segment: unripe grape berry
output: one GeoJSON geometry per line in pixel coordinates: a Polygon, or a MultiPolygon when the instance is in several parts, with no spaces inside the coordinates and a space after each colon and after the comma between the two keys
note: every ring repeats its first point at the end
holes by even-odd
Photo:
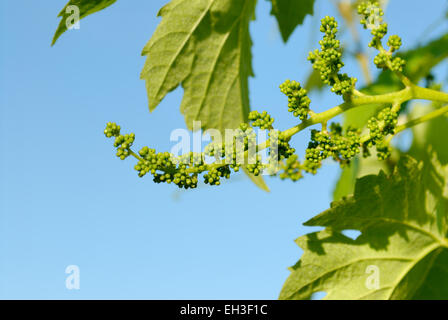
{"type": "Polygon", "coordinates": [[[287,159],[285,161],[282,165],[282,170],[284,171],[280,173],[279,176],[282,180],[286,179],[290,179],[295,182],[296,181],[297,181],[303,177],[301,165],[296,154],[293,155],[287,159]]]}
{"type": "Polygon", "coordinates": [[[255,176],[258,176],[263,173],[264,167],[264,166],[259,157],[257,157],[256,162],[253,164],[248,164],[246,165],[246,169],[255,176]]]}
{"type": "Polygon", "coordinates": [[[389,55],[387,53],[381,52],[374,58],[374,62],[377,67],[377,68],[382,69],[386,69],[387,67],[387,63],[390,59],[389,55]]]}
{"type": "Polygon", "coordinates": [[[265,130],[272,129],[272,125],[274,121],[274,119],[265,111],[264,110],[261,114],[257,111],[253,111],[249,113],[249,117],[248,117],[254,127],[259,127],[260,129],[265,130]]]}
{"type": "Polygon", "coordinates": [[[288,98],[288,111],[292,113],[295,117],[299,117],[302,120],[306,120],[310,111],[309,106],[311,101],[307,95],[307,91],[301,87],[300,83],[295,81],[286,80],[285,82],[280,85],[281,92],[285,94],[288,98]]]}
{"type": "Polygon", "coordinates": [[[404,67],[406,63],[403,59],[399,57],[396,57],[391,60],[391,70],[394,71],[402,72],[404,67]]]}
{"type": "Polygon", "coordinates": [[[402,44],[402,42],[401,38],[397,35],[391,35],[388,40],[387,44],[389,47],[391,52],[395,52],[395,51],[399,50],[402,44]]]}
{"type": "Polygon", "coordinates": [[[115,123],[109,122],[110,123],[107,123],[105,131],[104,129],[104,134],[109,138],[113,136],[115,137],[119,135],[120,135],[120,126],[119,126],[115,123]]]}
{"type": "Polygon", "coordinates": [[[381,142],[383,143],[377,145],[376,148],[377,152],[377,156],[379,160],[384,160],[388,159],[391,155],[392,151],[391,147],[385,142],[381,142]]]}

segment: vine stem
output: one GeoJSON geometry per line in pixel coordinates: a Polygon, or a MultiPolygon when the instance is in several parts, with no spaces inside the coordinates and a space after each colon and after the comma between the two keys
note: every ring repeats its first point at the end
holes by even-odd
{"type": "MultiPolygon", "coordinates": [[[[399,91],[380,95],[371,95],[361,94],[353,95],[350,100],[320,113],[311,113],[311,117],[297,125],[281,132],[284,138],[288,140],[296,134],[313,125],[320,124],[324,126],[331,119],[349,110],[363,106],[372,105],[385,104],[400,105],[405,102],[410,100],[417,99],[448,103],[448,93],[438,91],[421,87],[412,84],[399,91]]],[[[408,128],[437,117],[448,112],[448,105],[427,114],[419,118],[410,121],[396,128],[396,133],[400,132],[408,128]]],[[[256,146],[258,151],[263,150],[270,146],[269,139],[256,146]]],[[[225,165],[225,161],[222,161],[207,165],[208,168],[217,168],[225,165]]],[[[141,161],[145,160],[130,149],[130,155],[141,161]]],[[[363,137],[360,141],[365,142],[368,137],[363,137]]],[[[194,170],[188,169],[189,172],[194,172],[194,170]]],[[[245,151],[245,157],[247,157],[247,151],[245,151]]]]}
{"type": "Polygon", "coordinates": [[[433,119],[448,113],[448,105],[446,105],[442,107],[425,115],[409,121],[401,125],[397,126],[395,130],[395,134],[396,134],[409,128],[422,123],[433,119]]]}
{"type": "Polygon", "coordinates": [[[136,158],[136,159],[140,161],[144,161],[145,160],[133,151],[131,149],[129,154],[136,158]]]}
{"type": "Polygon", "coordinates": [[[315,114],[313,116],[299,124],[282,132],[285,137],[289,138],[308,127],[317,124],[326,122],[331,119],[348,110],[367,105],[378,104],[401,104],[404,102],[414,99],[420,99],[441,102],[448,102],[448,94],[446,93],[430,89],[420,87],[413,85],[397,92],[371,96],[372,95],[366,95],[360,96],[323,112],[315,114]]]}

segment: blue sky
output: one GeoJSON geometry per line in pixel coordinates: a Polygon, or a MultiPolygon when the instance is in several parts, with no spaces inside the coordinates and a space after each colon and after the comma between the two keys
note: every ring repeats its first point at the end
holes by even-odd
{"type": "MultiPolygon", "coordinates": [[[[149,177],[140,180],[133,169],[134,160],[121,161],[115,157],[112,143],[102,134],[106,121],[116,121],[127,131],[136,132],[136,146],[150,145],[159,150],[168,150],[173,146],[169,138],[172,130],[185,127],[179,108],[182,95],[181,89],[171,92],[153,113],[148,112],[144,82],[138,78],[145,59],[139,54],[160,20],[155,14],[166,1],[119,1],[108,9],[82,20],[80,29],[66,32],[54,47],[50,47],[51,39],[59,21],[56,17],[66,0],[38,2],[29,0],[3,0],[0,4],[0,131],[0,298],[43,299],[276,299],[289,272],[286,268],[298,261],[301,251],[292,240],[314,229],[302,227],[302,223],[328,207],[340,168],[328,162],[316,177],[309,176],[296,183],[266,178],[272,192],[266,193],[258,189],[243,175],[238,175],[218,188],[202,186],[192,191],[179,191],[172,185],[155,185],[149,177]],[[69,265],[79,265],[81,275],[80,290],[67,290],[65,268],[69,265]]],[[[251,109],[270,111],[282,129],[292,126],[295,120],[286,112],[285,99],[277,88],[287,78],[304,81],[311,67],[306,60],[307,52],[318,45],[318,17],[336,14],[331,1],[317,0],[315,18],[306,17],[305,24],[295,31],[287,46],[282,43],[267,1],[259,0],[256,13],[257,20],[251,24],[255,77],[250,79],[251,109]]],[[[427,36],[422,33],[446,8],[444,0],[419,1],[391,0],[386,14],[391,32],[402,36],[405,48],[437,36],[446,26],[439,25],[427,36]]],[[[340,99],[334,95],[312,94],[313,104],[321,111],[339,103],[340,99]]],[[[302,154],[310,135],[308,130],[294,138],[294,145],[302,154]]],[[[356,65],[348,58],[346,71],[362,78],[356,65]]]]}

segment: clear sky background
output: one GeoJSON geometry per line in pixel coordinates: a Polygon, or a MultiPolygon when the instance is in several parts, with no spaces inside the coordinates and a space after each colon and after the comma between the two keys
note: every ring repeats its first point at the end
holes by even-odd
{"type": "MultiPolygon", "coordinates": [[[[287,269],[299,259],[301,251],[292,240],[314,229],[303,227],[302,223],[328,207],[340,170],[335,164],[327,163],[317,176],[309,176],[296,183],[266,177],[271,193],[260,191],[241,173],[219,187],[200,186],[196,191],[178,191],[174,185],[154,184],[150,177],[138,179],[132,158],[122,161],[115,157],[112,142],[103,136],[106,121],[117,121],[125,132],[136,132],[136,147],[147,145],[167,151],[173,146],[169,139],[172,129],[186,128],[179,110],[182,89],[170,93],[153,113],[149,114],[144,82],[138,78],[145,59],[139,54],[159,22],[156,12],[167,1],[119,0],[112,6],[81,21],[81,29],[65,33],[54,47],[49,46],[59,20],[55,18],[67,1],[0,0],[0,298],[49,299],[276,299],[289,273],[287,269]],[[81,290],[67,290],[65,268],[69,265],[78,265],[81,272],[81,290]]],[[[255,78],[250,79],[251,108],[271,112],[281,130],[294,125],[294,118],[288,114],[285,99],[277,87],[287,78],[304,81],[312,67],[306,60],[308,51],[317,47],[319,19],[326,14],[337,15],[331,1],[317,0],[314,18],[307,17],[304,24],[295,31],[287,45],[282,44],[274,18],[269,15],[270,2],[259,0],[256,12],[257,20],[251,24],[255,78]]],[[[386,14],[391,32],[402,36],[405,49],[438,36],[447,26],[439,24],[429,33],[424,32],[433,21],[442,16],[446,6],[446,0],[391,0],[386,14]]],[[[340,103],[340,98],[333,95],[313,94],[313,105],[318,112],[340,103]]],[[[294,144],[302,155],[309,137],[309,130],[294,138],[294,144]]],[[[356,64],[347,58],[347,71],[363,79],[356,64]]],[[[366,45],[368,32],[362,32],[366,45]]]]}

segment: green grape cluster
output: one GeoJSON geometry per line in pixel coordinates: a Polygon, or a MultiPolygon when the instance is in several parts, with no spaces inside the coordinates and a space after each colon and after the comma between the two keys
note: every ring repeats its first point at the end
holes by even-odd
{"type": "Polygon", "coordinates": [[[401,38],[397,35],[390,36],[387,42],[389,49],[388,51],[384,50],[382,43],[383,38],[385,37],[388,31],[388,25],[383,21],[382,17],[384,13],[377,1],[369,1],[361,3],[358,7],[358,13],[362,16],[361,23],[365,29],[371,29],[371,33],[373,37],[368,46],[375,48],[380,51],[374,59],[375,66],[380,69],[389,69],[395,72],[402,72],[406,61],[399,57],[393,57],[392,54],[400,49],[402,42],[401,38]]]}
{"type": "Polygon", "coordinates": [[[135,140],[135,136],[133,133],[124,135],[120,135],[120,127],[114,123],[109,122],[106,126],[104,133],[107,137],[112,138],[110,137],[115,137],[114,145],[117,149],[116,156],[123,160],[127,158],[130,154],[130,148],[135,140]]]}
{"type": "Polygon", "coordinates": [[[109,138],[115,137],[114,145],[117,149],[117,156],[123,160],[131,154],[138,157],[139,161],[134,168],[138,173],[139,177],[142,177],[149,173],[153,175],[153,181],[157,183],[165,182],[166,183],[174,183],[180,188],[188,189],[197,187],[198,179],[198,174],[208,170],[203,160],[203,154],[191,153],[177,158],[168,152],[164,152],[158,153],[153,149],[147,147],[143,147],[136,156],[130,149],[135,139],[135,134],[120,135],[120,127],[114,123],[108,123],[103,133],[109,138]]]}
{"type": "Polygon", "coordinates": [[[344,73],[345,74],[339,74],[337,75],[337,79],[334,84],[331,90],[333,92],[339,95],[351,94],[357,80],[354,78],[349,77],[348,75],[344,73]]]}
{"type": "Polygon", "coordinates": [[[389,144],[385,141],[380,142],[382,143],[376,145],[377,156],[379,160],[384,160],[388,159],[391,155],[392,153],[392,149],[389,144]]]}
{"type": "MultiPolygon", "coordinates": [[[[152,174],[154,178],[154,182],[159,183],[163,182],[170,183],[172,182],[180,188],[196,188],[198,181],[198,173],[206,170],[204,163],[202,161],[198,163],[198,159],[187,161],[186,156],[179,157],[175,157],[168,152],[156,153],[156,151],[147,147],[143,147],[139,152],[141,159],[134,168],[135,170],[139,172],[139,176],[142,177],[148,173],[152,174]],[[195,163],[194,170],[188,170],[191,165],[195,163]]],[[[197,158],[198,155],[192,153],[185,155],[191,158],[197,158]]]]}
{"type": "MultiPolygon", "coordinates": [[[[261,157],[257,154],[256,133],[251,125],[243,123],[234,132],[233,139],[222,143],[213,142],[206,146],[204,152],[200,153],[191,152],[181,156],[177,157],[167,152],[159,152],[146,146],[141,149],[137,154],[133,153],[130,148],[135,140],[135,134],[121,135],[119,126],[114,123],[108,123],[104,132],[107,138],[115,137],[114,146],[121,150],[126,150],[126,156],[132,155],[138,159],[138,163],[134,167],[140,177],[151,174],[155,183],[174,183],[180,188],[197,188],[199,174],[203,174],[204,183],[211,185],[220,185],[222,178],[228,179],[232,171],[237,172],[243,164],[248,172],[256,176],[262,174],[265,169],[274,167],[281,161],[289,158],[294,155],[295,149],[290,146],[289,141],[279,130],[272,130],[274,120],[266,111],[261,113],[254,111],[250,115],[252,126],[264,129],[269,129],[269,139],[274,143],[269,149],[269,154],[273,156],[274,163],[263,164],[261,157]],[[214,157],[216,161],[210,165],[205,163],[205,156],[214,157]],[[255,155],[251,155],[251,152],[245,153],[250,150],[255,151],[255,155]]],[[[120,155],[121,160],[126,158],[120,155]]]]}
{"type": "Polygon", "coordinates": [[[361,139],[360,134],[360,130],[350,127],[346,129],[345,135],[343,135],[343,129],[339,123],[332,123],[330,127],[330,133],[333,141],[334,147],[333,155],[334,159],[338,161],[342,165],[349,163],[356,155],[360,153],[361,139]]]}
{"type": "MultiPolygon", "coordinates": [[[[256,150],[257,146],[257,139],[256,132],[247,123],[242,123],[237,130],[230,147],[224,149],[225,155],[224,157],[226,160],[234,170],[238,171],[241,164],[240,163],[241,161],[245,161],[245,151],[250,150],[256,150]]],[[[269,114],[266,116],[270,118],[269,114]]]]}
{"type": "Polygon", "coordinates": [[[289,139],[286,139],[284,135],[280,131],[276,130],[273,130],[269,132],[269,137],[273,148],[270,149],[270,153],[271,157],[276,159],[277,160],[287,159],[295,153],[295,149],[291,147],[289,143],[289,139]],[[278,152],[275,155],[274,152],[278,152]]]}
{"type": "Polygon", "coordinates": [[[120,135],[121,127],[115,123],[114,123],[108,122],[110,123],[107,123],[104,133],[105,134],[107,138],[116,137],[120,135]]]}
{"type": "Polygon", "coordinates": [[[379,2],[375,1],[366,1],[358,4],[358,14],[362,16],[360,22],[362,26],[366,29],[371,29],[371,34],[374,36],[368,46],[376,48],[381,45],[381,41],[386,34],[388,28],[387,23],[384,23],[382,18],[384,14],[384,12],[380,6],[379,2]]]}
{"type": "Polygon", "coordinates": [[[272,175],[276,175],[280,169],[284,171],[280,174],[280,178],[283,179],[289,178],[294,181],[298,180],[302,177],[301,170],[300,162],[298,161],[298,157],[295,153],[295,149],[291,147],[289,142],[290,138],[285,137],[283,133],[277,130],[271,130],[269,133],[270,148],[269,152],[270,160],[268,167],[267,165],[268,172],[272,175]]]}
{"type": "Polygon", "coordinates": [[[388,54],[384,52],[380,52],[374,59],[374,64],[378,67],[376,68],[386,69],[388,68],[387,63],[389,62],[389,58],[388,54]]]}
{"type": "Polygon", "coordinates": [[[327,132],[323,132],[313,129],[311,132],[311,142],[310,140],[307,150],[306,148],[306,153],[305,158],[312,163],[321,163],[321,161],[328,158],[331,154],[332,145],[330,136],[327,132]]]}
{"type": "Polygon", "coordinates": [[[399,50],[402,44],[402,42],[401,38],[397,35],[391,35],[388,40],[387,44],[390,49],[391,52],[394,52],[399,50]]]}
{"type": "Polygon", "coordinates": [[[263,173],[263,171],[266,167],[267,166],[263,164],[261,160],[261,157],[257,155],[255,163],[251,164],[249,164],[246,166],[247,170],[255,176],[258,176],[263,173]]]}
{"type": "Polygon", "coordinates": [[[338,25],[334,17],[327,16],[321,20],[321,25],[320,30],[324,35],[323,39],[318,43],[322,46],[320,50],[317,49],[309,53],[308,60],[313,64],[313,68],[320,72],[321,80],[326,84],[332,86],[332,92],[345,96],[353,91],[357,79],[349,77],[347,74],[340,74],[340,69],[345,65],[342,61],[342,52],[339,40],[336,39],[337,29],[338,25]]]}
{"type": "Polygon", "coordinates": [[[295,117],[299,117],[300,120],[306,120],[310,111],[309,105],[311,101],[307,95],[307,91],[301,87],[300,82],[287,80],[280,85],[280,91],[288,97],[288,111],[292,113],[295,117]]]}
{"type": "Polygon", "coordinates": [[[386,107],[378,113],[377,117],[372,117],[368,122],[367,127],[369,130],[369,139],[364,143],[363,152],[364,156],[370,156],[369,148],[375,146],[376,146],[377,154],[378,158],[381,160],[387,159],[391,153],[391,149],[385,139],[389,135],[393,135],[398,122],[398,112],[394,111],[391,107],[386,107]]]}
{"type": "MultiPolygon", "coordinates": [[[[250,149],[256,151],[256,134],[252,127],[245,123],[242,123],[233,136],[233,141],[223,142],[213,142],[207,145],[204,150],[204,156],[208,156],[213,157],[217,160],[225,160],[235,172],[238,172],[241,165],[240,161],[245,159],[244,152],[250,149]]],[[[266,118],[272,119],[271,125],[272,125],[273,119],[266,112],[266,118]]]]}
{"type": "Polygon", "coordinates": [[[403,72],[403,69],[406,63],[403,59],[399,57],[396,57],[391,60],[390,70],[397,72],[403,72]]]}
{"type": "Polygon", "coordinates": [[[361,144],[360,131],[349,127],[344,134],[341,125],[337,123],[332,123],[329,132],[325,131],[312,130],[311,135],[311,140],[306,151],[305,159],[311,164],[318,165],[320,166],[321,162],[326,159],[331,157],[342,165],[349,164],[351,159],[357,155],[360,151],[361,144]]]}
{"type": "MultiPolygon", "coordinates": [[[[257,154],[255,159],[250,159],[244,153],[250,149],[257,151],[256,140],[256,133],[252,127],[243,122],[233,135],[233,141],[228,141],[229,147],[226,148],[226,143],[220,143],[214,142],[209,144],[202,153],[191,152],[181,156],[177,157],[168,152],[159,152],[146,146],[141,149],[137,154],[133,153],[130,148],[135,140],[135,134],[120,135],[120,126],[113,123],[108,123],[103,133],[109,138],[115,137],[114,145],[117,149],[117,155],[123,160],[131,154],[139,160],[134,169],[138,172],[138,176],[142,177],[149,173],[153,176],[153,181],[157,183],[174,183],[180,188],[197,188],[199,174],[203,174],[204,183],[211,185],[220,185],[222,178],[229,179],[232,168],[234,172],[238,172],[241,165],[245,165],[248,171],[256,176],[261,174],[265,167],[257,154]],[[205,155],[215,157],[217,161],[212,164],[205,164],[205,155]]],[[[254,112],[251,117],[264,121],[257,124],[261,127],[272,128],[273,119],[266,111],[260,114],[254,112]]],[[[281,154],[288,156],[291,152],[288,142],[279,138],[281,154]]]]}
{"type": "Polygon", "coordinates": [[[398,112],[393,111],[391,107],[386,107],[378,113],[378,115],[369,119],[367,126],[370,132],[370,140],[375,143],[383,140],[386,136],[390,134],[394,134],[394,131],[398,121],[398,112]]]}
{"type": "Polygon", "coordinates": [[[295,182],[296,181],[297,181],[303,177],[302,171],[302,167],[299,160],[298,159],[298,155],[295,154],[285,160],[281,167],[282,171],[279,175],[280,179],[284,180],[286,179],[290,179],[295,182]]]}
{"type": "Polygon", "coordinates": [[[221,184],[220,180],[222,176],[223,177],[227,179],[229,178],[231,173],[229,165],[225,165],[220,167],[210,169],[208,173],[204,175],[204,181],[206,184],[215,185],[219,185],[221,184]]]}
{"type": "Polygon", "coordinates": [[[274,120],[265,110],[261,114],[257,111],[250,111],[248,119],[252,122],[252,126],[257,127],[258,127],[263,130],[268,130],[273,128],[273,124],[274,120]]]}
{"type": "Polygon", "coordinates": [[[321,167],[322,163],[306,159],[301,163],[298,158],[299,157],[295,154],[290,157],[291,158],[286,159],[281,163],[280,167],[281,171],[279,177],[284,180],[289,179],[295,182],[302,178],[303,178],[303,171],[312,174],[316,174],[318,169],[321,167]]]}
{"type": "Polygon", "coordinates": [[[214,158],[219,159],[225,157],[225,143],[211,142],[206,146],[204,150],[204,154],[211,157],[216,157],[214,158]]]}

